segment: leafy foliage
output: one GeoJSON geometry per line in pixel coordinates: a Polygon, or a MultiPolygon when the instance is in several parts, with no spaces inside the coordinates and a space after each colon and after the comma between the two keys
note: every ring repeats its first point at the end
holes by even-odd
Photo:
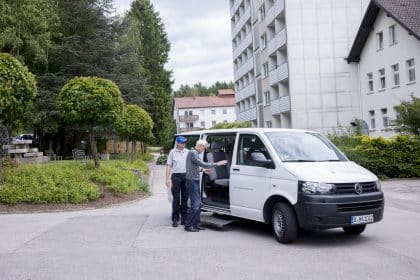
{"type": "Polygon", "coordinates": [[[367,136],[355,136],[349,135],[337,136],[333,137],[329,136],[330,140],[344,152],[350,160],[354,161],[381,177],[420,177],[420,138],[407,135],[400,135],[390,139],[385,139],[381,137],[375,138],[367,136]]]}
{"type": "Polygon", "coordinates": [[[127,105],[122,115],[118,118],[115,126],[122,140],[149,142],[153,138],[152,131],[153,126],[153,122],[149,114],[145,110],[141,108],[136,105],[127,105]]]}
{"type": "Polygon", "coordinates": [[[32,164],[22,165],[16,168],[6,168],[5,173],[5,184],[0,187],[0,203],[14,204],[19,203],[29,203],[33,204],[48,203],[82,203],[99,198],[101,194],[98,184],[102,185],[116,195],[121,194],[130,194],[136,191],[148,192],[148,185],[143,181],[139,181],[136,174],[128,170],[124,170],[121,168],[139,168],[144,175],[148,170],[146,163],[139,159],[132,164],[122,161],[105,161],[102,169],[96,170],[92,164],[85,165],[71,161],[65,161],[58,163],[53,163],[40,165],[32,164]]]}
{"type": "Polygon", "coordinates": [[[99,169],[99,159],[96,144],[96,139],[94,131],[94,126],[105,126],[114,124],[117,119],[122,113],[123,103],[119,89],[112,81],[95,77],[81,77],[73,79],[63,87],[58,97],[58,107],[64,118],[69,121],[87,127],[89,131],[90,137],[92,155],[95,162],[95,166],[99,169]]]}
{"type": "Polygon", "coordinates": [[[420,135],[420,98],[416,97],[415,98],[413,94],[411,97],[411,101],[404,101],[399,105],[394,108],[397,112],[397,116],[396,123],[400,126],[401,130],[410,133],[417,135],[420,135]]]}
{"type": "Polygon", "coordinates": [[[252,127],[252,123],[250,122],[242,122],[236,121],[238,122],[224,123],[219,123],[215,125],[212,129],[222,129],[239,128],[247,128],[252,127]]]}
{"type": "Polygon", "coordinates": [[[27,106],[35,97],[37,93],[35,78],[19,61],[10,55],[5,53],[0,53],[0,120],[6,123],[10,129],[13,123],[22,118],[22,116],[27,106]]]}
{"type": "Polygon", "coordinates": [[[218,90],[221,89],[234,89],[234,85],[233,82],[217,81],[212,85],[208,87],[204,86],[200,81],[192,86],[186,85],[181,85],[179,89],[175,91],[174,92],[174,96],[177,97],[203,96],[207,96],[216,95],[218,90]]]}

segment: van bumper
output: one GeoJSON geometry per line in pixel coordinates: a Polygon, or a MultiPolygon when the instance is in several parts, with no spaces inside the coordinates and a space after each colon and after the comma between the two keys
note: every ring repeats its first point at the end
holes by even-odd
{"type": "Polygon", "coordinates": [[[352,216],[360,216],[373,214],[373,223],[380,221],[383,217],[384,205],[384,196],[381,191],[372,193],[357,195],[308,195],[301,193],[298,194],[298,201],[295,205],[295,208],[299,225],[302,229],[327,229],[347,226],[351,226],[352,216]]]}

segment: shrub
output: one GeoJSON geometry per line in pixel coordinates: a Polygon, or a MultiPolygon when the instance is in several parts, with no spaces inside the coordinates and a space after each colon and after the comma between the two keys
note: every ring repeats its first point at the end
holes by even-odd
{"type": "Polygon", "coordinates": [[[420,138],[407,135],[400,135],[393,138],[387,139],[380,137],[375,138],[367,136],[353,136],[349,135],[339,136],[335,135],[334,137],[329,137],[347,156],[351,160],[361,165],[381,177],[389,177],[393,178],[404,177],[420,177],[420,138]]]}

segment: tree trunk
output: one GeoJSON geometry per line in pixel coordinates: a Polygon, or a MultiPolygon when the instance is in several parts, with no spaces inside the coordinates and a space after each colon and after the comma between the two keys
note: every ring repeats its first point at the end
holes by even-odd
{"type": "Polygon", "coordinates": [[[126,143],[126,153],[125,151],[126,157],[127,162],[129,159],[129,151],[130,153],[129,148],[129,140],[127,140],[126,143]]]}
{"type": "Polygon", "coordinates": [[[97,146],[95,133],[92,128],[91,130],[90,128],[89,132],[91,148],[92,156],[95,164],[95,168],[98,169],[100,168],[100,163],[98,154],[97,150],[97,146]]]}
{"type": "Polygon", "coordinates": [[[134,162],[136,153],[136,141],[134,141],[136,140],[132,141],[132,151],[131,158],[131,162],[134,162]]]}
{"type": "Polygon", "coordinates": [[[0,151],[0,184],[1,186],[4,182],[3,173],[3,157],[0,151]]]}

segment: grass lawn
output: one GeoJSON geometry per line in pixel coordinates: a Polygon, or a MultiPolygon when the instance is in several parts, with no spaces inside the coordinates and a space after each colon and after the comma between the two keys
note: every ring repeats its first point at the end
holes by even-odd
{"type": "Polygon", "coordinates": [[[142,174],[148,173],[148,167],[145,161],[141,159],[138,159],[132,163],[122,160],[101,161],[101,168],[96,170],[92,161],[86,163],[76,162],[72,160],[53,162],[45,164],[24,164],[17,167],[4,167],[4,182],[0,187],[0,203],[9,204],[25,203],[30,204],[61,203],[66,203],[79,204],[98,199],[102,196],[102,192],[105,190],[115,195],[128,195],[140,192],[148,193],[148,186],[146,182],[138,179],[137,175],[129,169],[140,169],[142,174]]]}

